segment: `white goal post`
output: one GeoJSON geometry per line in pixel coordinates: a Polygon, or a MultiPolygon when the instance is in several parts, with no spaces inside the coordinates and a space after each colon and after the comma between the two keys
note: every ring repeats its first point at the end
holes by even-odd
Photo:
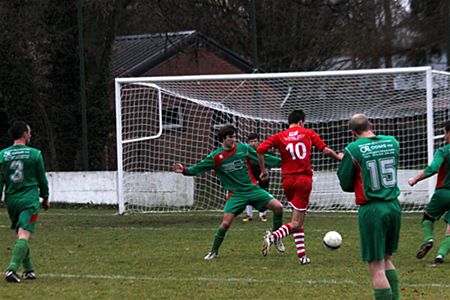
{"type": "MultiPolygon", "coordinates": [[[[400,148],[398,183],[402,192],[400,200],[405,211],[415,211],[423,209],[435,187],[433,180],[424,181],[411,189],[407,184],[407,179],[423,168],[432,160],[435,149],[442,146],[442,126],[449,116],[450,95],[449,88],[450,73],[432,71],[430,67],[311,72],[184,76],[128,78],[115,79],[118,180],[118,193],[119,213],[134,212],[204,210],[220,210],[224,206],[226,194],[212,172],[196,177],[187,177],[171,172],[171,167],[174,162],[194,165],[219,146],[216,136],[218,129],[225,124],[233,124],[238,130],[238,141],[245,142],[249,133],[258,133],[262,140],[287,127],[287,115],[294,109],[303,109],[306,114],[306,127],[315,130],[332,149],[340,152],[352,139],[347,124],[350,117],[355,113],[366,113],[375,126],[376,133],[393,135],[399,140],[400,148]]],[[[354,195],[341,191],[336,177],[337,163],[315,151],[311,155],[314,174],[313,191],[310,204],[310,210],[355,210],[354,195]]],[[[281,185],[280,170],[272,169],[269,191],[286,204],[281,185]]]]}

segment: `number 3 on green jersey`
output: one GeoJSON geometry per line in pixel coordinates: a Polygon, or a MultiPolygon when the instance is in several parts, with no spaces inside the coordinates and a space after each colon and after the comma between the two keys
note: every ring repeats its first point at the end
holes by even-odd
{"type": "Polygon", "coordinates": [[[13,174],[10,177],[11,181],[15,183],[19,183],[23,181],[24,178],[23,173],[23,162],[20,160],[13,160],[10,165],[10,169],[13,170],[13,174]]]}

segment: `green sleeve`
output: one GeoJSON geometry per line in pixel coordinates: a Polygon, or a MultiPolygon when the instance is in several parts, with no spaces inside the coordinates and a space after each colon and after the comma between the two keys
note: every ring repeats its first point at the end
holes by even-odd
{"type": "Polygon", "coordinates": [[[427,176],[428,177],[433,175],[437,173],[439,170],[441,166],[444,161],[444,154],[442,150],[443,149],[438,149],[431,164],[427,167],[424,170],[424,172],[427,176]]]}
{"type": "Polygon", "coordinates": [[[197,164],[193,166],[187,168],[187,169],[184,173],[184,175],[197,176],[202,174],[214,168],[214,160],[212,152],[211,154],[197,164]]]}
{"type": "Polygon", "coordinates": [[[36,169],[37,179],[39,184],[40,196],[41,198],[45,198],[49,196],[49,192],[48,183],[46,176],[45,171],[44,161],[41,153],[39,152],[38,158],[36,162],[36,169]]]}
{"type": "MultiPolygon", "coordinates": [[[[265,162],[265,163],[269,168],[280,167],[281,165],[281,158],[278,157],[274,155],[268,154],[264,154],[265,162]]],[[[252,160],[258,161],[257,151],[250,146],[248,148],[249,158],[252,160]]]]}
{"type": "Polygon", "coordinates": [[[340,185],[343,191],[348,192],[353,192],[354,190],[354,186],[353,182],[355,174],[355,167],[353,161],[353,159],[348,149],[346,148],[344,153],[344,157],[340,163],[337,174],[339,179],[340,185]]]}
{"type": "Polygon", "coordinates": [[[3,172],[2,165],[0,165],[0,200],[2,200],[2,196],[5,183],[3,172]]]}

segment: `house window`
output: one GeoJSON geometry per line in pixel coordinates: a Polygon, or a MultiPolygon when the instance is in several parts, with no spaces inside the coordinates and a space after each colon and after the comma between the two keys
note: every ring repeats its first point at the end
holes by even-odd
{"type": "Polygon", "coordinates": [[[178,129],[183,128],[183,111],[182,107],[178,106],[174,106],[176,107],[163,108],[162,111],[162,116],[163,128],[167,130],[170,129],[178,129]]]}

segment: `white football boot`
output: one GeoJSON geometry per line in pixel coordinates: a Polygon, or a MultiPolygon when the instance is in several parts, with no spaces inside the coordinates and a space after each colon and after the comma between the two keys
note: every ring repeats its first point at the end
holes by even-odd
{"type": "Polygon", "coordinates": [[[298,260],[299,264],[301,265],[305,265],[310,263],[310,261],[309,257],[305,256],[301,257],[298,260]]]}
{"type": "Polygon", "coordinates": [[[273,243],[274,245],[274,238],[271,232],[270,231],[266,231],[265,235],[264,235],[262,248],[261,252],[263,256],[267,256],[269,252],[270,247],[273,243]]]}
{"type": "Polygon", "coordinates": [[[215,259],[218,255],[218,253],[216,252],[209,252],[204,258],[204,260],[211,260],[215,259]]]}

